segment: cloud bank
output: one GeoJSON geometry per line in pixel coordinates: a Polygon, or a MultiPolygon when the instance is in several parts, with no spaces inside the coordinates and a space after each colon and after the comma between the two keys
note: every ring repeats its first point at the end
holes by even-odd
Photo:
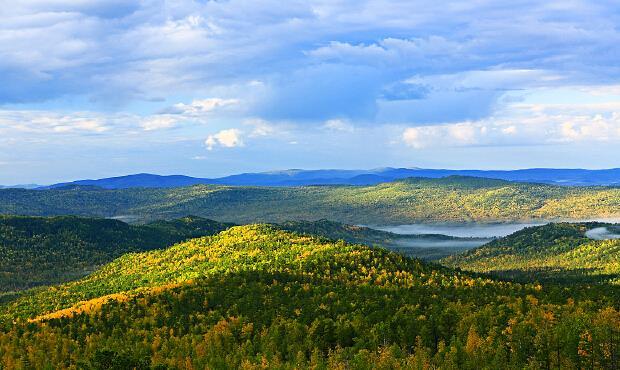
{"type": "MultiPolygon", "coordinates": [[[[131,164],[118,165],[139,152],[150,169],[156,171],[190,172],[201,176],[248,170],[279,167],[316,167],[384,165],[449,166],[455,154],[470,167],[498,166],[515,160],[491,160],[499,155],[480,155],[481,148],[497,154],[511,147],[545,146],[568,160],[593,143],[617,156],[620,139],[620,57],[617,46],[620,41],[620,9],[614,1],[545,1],[492,2],[376,0],[251,1],[241,0],[215,1],[177,0],[116,1],[25,0],[0,6],[0,133],[5,147],[0,149],[0,162],[11,165],[21,158],[32,165],[15,164],[13,168],[36,173],[45,157],[62,181],[70,174],[71,158],[100,144],[116,161],[102,161],[106,174],[133,169],[131,164]],[[206,157],[201,163],[187,168],[185,158],[206,157]],[[158,145],[169,148],[168,157],[153,152],[158,145]],[[67,150],[65,142],[76,143],[76,149],[67,150]]],[[[518,167],[536,162],[525,154],[518,167]]],[[[574,165],[555,158],[554,166],[574,165]]],[[[31,182],[26,172],[16,182],[31,182]]],[[[611,162],[592,162],[596,168],[611,162]]]]}

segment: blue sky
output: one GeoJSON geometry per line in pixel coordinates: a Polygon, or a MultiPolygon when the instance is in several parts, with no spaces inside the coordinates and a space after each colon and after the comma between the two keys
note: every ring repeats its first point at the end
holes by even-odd
{"type": "Polygon", "coordinates": [[[0,184],[43,183],[145,172],[212,177],[239,172],[294,168],[368,168],[388,166],[447,168],[620,167],[620,5],[613,1],[378,1],[168,0],[23,0],[0,5],[0,184]]]}

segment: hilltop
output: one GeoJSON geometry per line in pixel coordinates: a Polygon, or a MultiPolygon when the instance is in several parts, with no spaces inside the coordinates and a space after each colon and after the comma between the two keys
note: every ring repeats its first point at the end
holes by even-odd
{"type": "Polygon", "coordinates": [[[292,220],[325,219],[351,224],[369,224],[378,225],[429,222],[501,221],[563,219],[598,217],[612,217],[620,215],[620,188],[606,187],[565,187],[536,184],[517,183],[499,180],[455,176],[439,179],[412,178],[371,186],[251,187],[237,187],[214,185],[201,185],[177,188],[152,188],[106,189],[76,186],[48,190],[0,189],[0,213],[35,215],[54,215],[67,214],[98,217],[112,217],[141,222],[158,219],[170,219],[192,214],[208,218],[241,224],[256,222],[283,222],[292,220]]]}

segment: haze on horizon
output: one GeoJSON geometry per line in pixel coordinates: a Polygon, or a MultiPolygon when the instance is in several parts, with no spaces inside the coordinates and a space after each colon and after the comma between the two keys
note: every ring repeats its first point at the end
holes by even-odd
{"type": "Polygon", "coordinates": [[[573,168],[619,168],[620,145],[620,9],[614,1],[523,1],[519,2],[337,1],[224,1],[24,0],[0,5],[0,184],[35,183],[46,184],[74,179],[99,178],[145,172],[209,177],[281,169],[408,167],[470,169],[508,169],[542,167],[573,168]]]}

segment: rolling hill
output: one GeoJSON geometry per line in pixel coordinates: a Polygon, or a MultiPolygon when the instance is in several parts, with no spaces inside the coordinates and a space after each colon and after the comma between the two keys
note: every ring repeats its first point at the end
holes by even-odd
{"type": "Polygon", "coordinates": [[[186,239],[213,234],[221,231],[232,225],[195,217],[190,217],[169,221],[160,221],[144,226],[133,226],[117,220],[84,218],[69,216],[48,217],[0,216],[0,293],[9,291],[20,290],[39,285],[58,283],[82,277],[96,268],[128,252],[136,252],[166,247],[186,239]]]}
{"type": "MultiPolygon", "coordinates": [[[[193,216],[166,221],[160,220],[142,226],[130,225],[117,220],[88,218],[71,216],[39,217],[21,216],[0,216],[0,293],[25,289],[30,287],[64,282],[84,276],[100,266],[126,253],[165,248],[184,240],[214,234],[234,225],[193,216]]],[[[284,230],[372,246],[382,246],[414,257],[437,259],[460,252],[481,244],[487,240],[457,238],[440,235],[400,235],[368,228],[343,224],[326,220],[311,221],[291,221],[273,226],[284,230]]]]}
{"type": "Polygon", "coordinates": [[[617,228],[617,225],[598,223],[552,223],[544,226],[526,228],[504,238],[498,239],[478,248],[472,249],[462,254],[448,257],[442,260],[444,264],[470,271],[489,273],[495,276],[528,281],[539,281],[576,283],[591,282],[620,284],[620,239],[595,240],[588,237],[589,231],[605,228],[617,228]]]}
{"type": "Polygon", "coordinates": [[[116,217],[127,221],[146,222],[150,220],[179,218],[189,214],[228,222],[241,223],[328,219],[349,224],[379,225],[424,222],[456,222],[479,221],[485,222],[523,220],[572,219],[620,216],[620,188],[606,187],[565,187],[456,176],[439,179],[413,178],[371,186],[252,187],[237,187],[214,185],[200,185],[178,188],[152,188],[104,189],[93,187],[72,186],[48,190],[0,189],[0,213],[32,215],[60,215],[67,214],[97,217],[116,217]]]}
{"type": "Polygon", "coordinates": [[[228,229],[214,236],[195,239],[165,249],[124,255],[84,279],[59,286],[29,290],[14,300],[0,305],[0,364],[7,368],[170,368],[185,369],[208,368],[319,368],[462,368],[577,368],[594,363],[597,368],[615,365],[615,349],[620,313],[609,305],[616,300],[612,289],[592,296],[591,291],[574,289],[567,304],[564,289],[558,295],[537,285],[523,285],[493,280],[413,260],[385,250],[314,238],[284,231],[268,225],[248,225],[228,229]]]}

